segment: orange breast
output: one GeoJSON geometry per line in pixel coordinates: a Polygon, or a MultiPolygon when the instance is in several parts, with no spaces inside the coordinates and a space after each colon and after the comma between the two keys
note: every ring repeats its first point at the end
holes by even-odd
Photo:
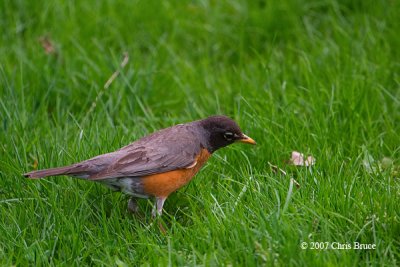
{"type": "Polygon", "coordinates": [[[196,159],[196,165],[191,168],[177,170],[159,174],[151,175],[143,177],[143,183],[144,191],[148,194],[153,196],[162,197],[166,197],[188,183],[195,175],[201,168],[211,155],[206,149],[202,149],[200,155],[196,159]]]}

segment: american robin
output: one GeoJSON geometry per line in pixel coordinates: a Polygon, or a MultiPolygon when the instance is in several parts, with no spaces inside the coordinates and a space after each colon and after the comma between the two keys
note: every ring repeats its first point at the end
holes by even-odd
{"type": "Polygon", "coordinates": [[[236,142],[256,144],[253,139],[243,134],[236,122],[225,116],[212,116],[205,119],[177,125],[157,131],[134,142],[114,152],[103,154],[87,160],[68,166],[28,172],[24,176],[32,179],[50,176],[67,175],[91,181],[99,182],[116,190],[132,196],[127,207],[133,212],[137,211],[136,198],[145,198],[154,197],[156,201],[153,216],[162,214],[163,204],[169,195],[188,183],[216,150],[236,142]]]}

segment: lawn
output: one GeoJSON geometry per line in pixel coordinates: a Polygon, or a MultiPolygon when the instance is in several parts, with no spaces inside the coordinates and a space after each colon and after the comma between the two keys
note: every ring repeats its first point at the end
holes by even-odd
{"type": "Polygon", "coordinates": [[[21,1],[4,0],[0,4],[0,266],[52,266],[103,265],[109,266],[158,265],[253,266],[257,265],[304,266],[347,266],[362,265],[395,266],[400,264],[400,35],[400,1],[380,1],[289,0],[273,1],[21,1]],[[216,152],[192,182],[167,199],[161,221],[168,229],[164,235],[151,217],[152,202],[145,200],[140,201],[141,215],[135,216],[126,211],[128,197],[97,184],[62,176],[39,180],[27,180],[21,175],[30,170],[66,165],[117,149],[157,129],[206,117],[213,114],[225,114],[235,119],[246,133],[259,143],[254,147],[236,144],[216,152]],[[315,157],[315,165],[307,167],[288,164],[293,150],[315,157]],[[374,245],[376,249],[354,249],[355,242],[374,245]],[[115,71],[120,75],[109,80],[115,71]]]}

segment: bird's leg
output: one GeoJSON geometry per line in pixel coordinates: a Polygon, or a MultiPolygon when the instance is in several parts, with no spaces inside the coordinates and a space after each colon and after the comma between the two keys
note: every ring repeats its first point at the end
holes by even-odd
{"type": "MultiPolygon", "coordinates": [[[[163,206],[166,199],[166,197],[156,197],[156,202],[152,212],[152,217],[155,218],[162,215],[163,206]]],[[[166,230],[162,224],[161,221],[158,221],[158,224],[161,231],[164,235],[166,232],[166,230]]]]}
{"type": "Polygon", "coordinates": [[[131,213],[136,214],[134,213],[138,213],[139,209],[137,202],[137,199],[133,197],[131,197],[128,202],[128,209],[131,213]]]}
{"type": "Polygon", "coordinates": [[[166,199],[166,197],[156,197],[155,205],[153,209],[152,214],[152,215],[154,219],[157,215],[160,216],[162,215],[163,206],[166,199]]]}

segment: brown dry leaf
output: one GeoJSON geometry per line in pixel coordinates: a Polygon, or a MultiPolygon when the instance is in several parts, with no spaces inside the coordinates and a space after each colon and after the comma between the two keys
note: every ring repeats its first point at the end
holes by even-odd
{"type": "Polygon", "coordinates": [[[56,54],[56,50],[54,45],[50,38],[46,36],[43,36],[39,38],[39,41],[42,46],[44,50],[47,55],[51,55],[56,54]]]}
{"type": "Polygon", "coordinates": [[[291,156],[290,163],[296,166],[304,166],[308,167],[314,165],[316,160],[312,156],[308,156],[306,159],[304,156],[304,154],[296,151],[293,151],[291,156]]]}

